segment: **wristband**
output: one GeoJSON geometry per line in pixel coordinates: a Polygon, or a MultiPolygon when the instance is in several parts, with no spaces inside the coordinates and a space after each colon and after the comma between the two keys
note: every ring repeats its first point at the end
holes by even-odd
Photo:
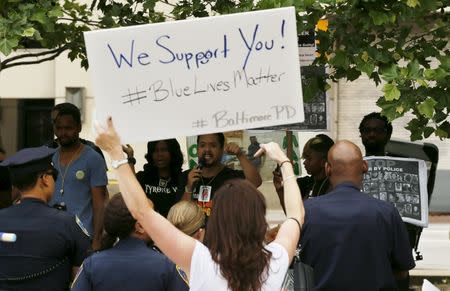
{"type": "Polygon", "coordinates": [[[289,179],[294,178],[296,178],[296,175],[291,175],[285,178],[283,178],[283,182],[284,182],[289,179]]]}
{"type": "Polygon", "coordinates": [[[136,163],[136,159],[133,157],[128,157],[127,159],[129,164],[135,165],[136,163]]]}
{"type": "Polygon", "coordinates": [[[280,169],[282,167],[284,163],[290,163],[292,165],[291,161],[290,160],[286,160],[282,162],[279,164],[280,169]]]}

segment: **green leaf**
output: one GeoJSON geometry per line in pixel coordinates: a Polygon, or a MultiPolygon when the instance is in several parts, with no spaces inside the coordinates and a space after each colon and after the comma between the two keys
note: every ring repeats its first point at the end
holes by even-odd
{"type": "Polygon", "coordinates": [[[433,120],[437,123],[444,121],[447,117],[447,114],[441,111],[436,111],[436,112],[433,117],[433,120]]]}
{"type": "Polygon", "coordinates": [[[408,69],[403,67],[401,68],[400,69],[400,75],[402,79],[403,79],[408,76],[408,69]]]}
{"type": "Polygon", "coordinates": [[[384,48],[387,49],[394,48],[396,46],[396,42],[390,39],[387,39],[380,41],[379,44],[380,45],[384,48]]]}
{"type": "Polygon", "coordinates": [[[39,31],[37,29],[34,33],[34,39],[38,41],[41,41],[43,39],[39,31]]]}
{"type": "Polygon", "coordinates": [[[434,132],[435,132],[435,129],[431,127],[428,127],[428,126],[424,128],[423,133],[424,137],[427,138],[434,132]]]}
{"type": "Polygon", "coordinates": [[[384,93],[385,99],[388,101],[398,100],[399,99],[401,94],[396,85],[391,83],[386,83],[388,84],[385,84],[382,90],[384,93]]]}
{"type": "Polygon", "coordinates": [[[30,20],[36,21],[42,24],[45,24],[48,20],[48,19],[46,15],[45,11],[41,10],[39,10],[34,13],[33,14],[30,18],[30,20]]]}
{"type": "Polygon", "coordinates": [[[417,79],[416,82],[420,85],[424,87],[428,88],[428,84],[425,80],[421,79],[417,79]]]}
{"type": "Polygon", "coordinates": [[[365,62],[367,62],[369,58],[368,52],[366,51],[365,50],[361,56],[361,59],[365,62]]]}
{"type": "Polygon", "coordinates": [[[416,60],[414,60],[410,62],[407,67],[408,69],[408,75],[410,78],[417,79],[419,76],[420,69],[419,62],[416,60]]]}
{"type": "Polygon", "coordinates": [[[371,62],[358,62],[356,68],[357,66],[357,69],[365,73],[370,77],[375,68],[375,65],[371,62]]]}
{"type": "Polygon", "coordinates": [[[441,129],[438,128],[437,130],[436,128],[435,135],[442,139],[450,137],[449,136],[449,134],[445,131],[441,129]]]}
{"type": "Polygon", "coordinates": [[[389,21],[392,23],[396,23],[395,22],[397,18],[396,14],[392,13],[390,13],[388,17],[389,17],[389,21]]]}
{"type": "Polygon", "coordinates": [[[436,73],[435,75],[435,70],[431,69],[427,69],[424,71],[424,75],[427,80],[434,80],[436,73]]]}
{"type": "Polygon", "coordinates": [[[414,8],[417,6],[420,6],[420,1],[418,0],[407,0],[407,6],[414,8]]]}
{"type": "Polygon", "coordinates": [[[397,112],[398,106],[402,106],[401,102],[397,101],[387,101],[383,95],[382,97],[381,97],[377,100],[376,105],[382,109],[381,111],[382,115],[386,116],[389,120],[393,120],[403,115],[405,114],[397,112]]]}
{"type": "Polygon", "coordinates": [[[434,111],[434,106],[438,103],[432,98],[427,98],[427,99],[417,106],[417,108],[420,114],[421,114],[428,118],[432,118],[435,110],[434,111]]]}
{"type": "Polygon", "coordinates": [[[49,11],[48,14],[49,17],[54,17],[56,18],[61,17],[63,16],[63,12],[60,6],[56,6],[56,7],[49,11]]]}
{"type": "Polygon", "coordinates": [[[28,27],[30,28],[25,29],[22,34],[22,36],[27,37],[32,37],[34,34],[36,30],[32,27],[28,27]]]}
{"type": "Polygon", "coordinates": [[[376,25],[382,25],[388,22],[389,20],[389,18],[387,14],[385,13],[373,10],[372,9],[369,13],[369,15],[372,19],[373,23],[376,25]]]}
{"type": "Polygon", "coordinates": [[[396,64],[391,64],[390,66],[383,69],[381,69],[382,80],[383,79],[388,82],[397,78],[398,76],[398,68],[396,64]]]}
{"type": "Polygon", "coordinates": [[[449,138],[450,136],[450,124],[448,121],[444,121],[437,129],[436,128],[435,135],[441,138],[449,138]]]}
{"type": "Polygon", "coordinates": [[[435,70],[435,79],[438,81],[444,81],[444,79],[448,76],[450,76],[450,72],[443,69],[439,67],[435,70]]]}
{"type": "Polygon", "coordinates": [[[361,74],[362,73],[354,68],[349,68],[351,69],[347,70],[347,80],[352,81],[356,80],[357,79],[358,79],[361,74]]]}
{"type": "Polygon", "coordinates": [[[144,9],[152,10],[153,11],[155,7],[156,1],[157,0],[146,0],[143,5],[144,9]]]}
{"type": "Polygon", "coordinates": [[[427,123],[427,119],[420,118],[412,118],[414,119],[410,120],[405,128],[411,132],[410,139],[413,141],[422,139],[422,136],[423,130],[427,123]]]}
{"type": "Polygon", "coordinates": [[[330,61],[330,63],[337,67],[341,67],[345,69],[347,69],[349,66],[349,60],[345,52],[338,50],[335,55],[330,61]]]}
{"type": "Polygon", "coordinates": [[[6,56],[8,56],[17,46],[19,42],[18,39],[12,38],[14,39],[10,39],[4,38],[2,39],[0,39],[0,52],[6,56]]]}
{"type": "Polygon", "coordinates": [[[450,71],[450,54],[446,54],[446,55],[437,57],[441,64],[440,67],[441,67],[445,70],[450,71]]]}
{"type": "Polygon", "coordinates": [[[436,81],[444,81],[446,77],[450,75],[450,73],[442,68],[440,67],[436,68],[438,69],[427,69],[424,71],[424,75],[427,80],[436,81]]]}

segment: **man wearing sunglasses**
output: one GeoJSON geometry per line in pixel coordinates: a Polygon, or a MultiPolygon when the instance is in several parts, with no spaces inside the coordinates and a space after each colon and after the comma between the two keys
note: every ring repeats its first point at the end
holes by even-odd
{"type": "Polygon", "coordinates": [[[45,147],[23,149],[4,161],[0,165],[8,167],[11,177],[12,185],[19,190],[21,198],[20,203],[0,210],[0,290],[67,290],[73,276],[85,257],[90,243],[88,237],[81,229],[77,218],[69,213],[52,208],[47,204],[52,197],[58,172],[52,165],[52,157],[56,150],[45,147]],[[14,238],[9,241],[2,241],[2,232],[11,234],[14,238]]]}
{"type": "Polygon", "coordinates": [[[392,134],[393,128],[391,124],[386,117],[377,112],[373,112],[364,116],[359,126],[361,140],[365,148],[366,156],[382,156],[386,155],[386,146],[390,139],[392,134]]]}

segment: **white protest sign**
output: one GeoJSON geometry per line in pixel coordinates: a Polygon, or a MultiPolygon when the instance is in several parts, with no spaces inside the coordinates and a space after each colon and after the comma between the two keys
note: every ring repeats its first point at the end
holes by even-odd
{"type": "Polygon", "coordinates": [[[291,7],[229,15],[94,31],[85,33],[85,40],[92,78],[98,119],[102,121],[110,114],[113,118],[117,129],[125,142],[155,140],[178,136],[226,131],[302,122],[304,118],[298,54],[295,9],[291,7]]]}

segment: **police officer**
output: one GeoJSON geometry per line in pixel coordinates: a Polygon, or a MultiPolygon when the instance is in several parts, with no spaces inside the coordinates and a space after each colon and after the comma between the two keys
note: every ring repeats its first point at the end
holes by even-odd
{"type": "Polygon", "coordinates": [[[72,291],[118,291],[125,290],[142,291],[146,290],[159,291],[188,291],[187,279],[184,273],[178,268],[166,257],[154,249],[150,249],[147,245],[150,241],[150,238],[143,228],[133,217],[127,208],[121,194],[116,194],[109,200],[104,213],[104,229],[101,250],[86,259],[73,283],[72,291]]]}
{"type": "Polygon", "coordinates": [[[47,205],[53,193],[58,172],[51,163],[51,159],[56,150],[45,147],[25,148],[2,162],[0,166],[7,166],[10,172],[12,185],[16,187],[20,193],[21,199],[19,204],[0,210],[0,232],[16,234],[16,242],[10,242],[0,241],[0,290],[68,290],[72,276],[81,264],[86,255],[90,243],[87,235],[83,232],[78,219],[64,211],[54,209],[47,205]]]}

